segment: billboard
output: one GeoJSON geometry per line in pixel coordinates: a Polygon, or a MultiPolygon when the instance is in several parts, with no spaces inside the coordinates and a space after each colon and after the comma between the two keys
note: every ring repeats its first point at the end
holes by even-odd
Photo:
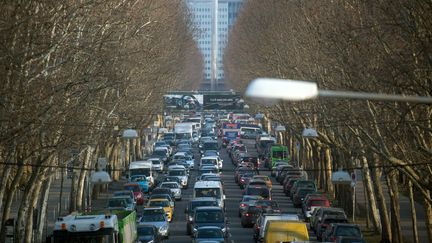
{"type": "Polygon", "coordinates": [[[164,95],[164,103],[165,109],[174,110],[201,110],[203,105],[203,95],[201,94],[190,94],[184,93],[186,94],[168,94],[164,95]]]}
{"type": "Polygon", "coordinates": [[[174,91],[169,93],[168,93],[163,96],[164,102],[164,106],[166,110],[177,111],[191,111],[214,110],[242,110],[245,102],[241,99],[240,95],[234,92],[227,92],[221,91],[217,92],[205,91],[200,92],[184,91],[174,91]]]}
{"type": "Polygon", "coordinates": [[[223,110],[242,110],[244,105],[244,103],[239,94],[205,94],[204,96],[203,105],[205,110],[210,110],[214,109],[223,110]]]}

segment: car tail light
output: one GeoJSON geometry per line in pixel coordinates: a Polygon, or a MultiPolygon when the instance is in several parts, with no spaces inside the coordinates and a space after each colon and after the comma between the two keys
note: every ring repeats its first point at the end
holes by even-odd
{"type": "Polygon", "coordinates": [[[141,194],[137,194],[136,198],[142,198],[142,195],[141,194]]]}
{"type": "Polygon", "coordinates": [[[329,238],[329,241],[333,241],[332,242],[336,241],[336,237],[334,236],[333,236],[329,238]]]}
{"type": "Polygon", "coordinates": [[[242,204],[241,202],[240,207],[245,207],[247,205],[243,203],[242,204]]]}
{"type": "Polygon", "coordinates": [[[245,213],[246,218],[247,217],[251,216],[251,214],[247,213],[245,213]]]}

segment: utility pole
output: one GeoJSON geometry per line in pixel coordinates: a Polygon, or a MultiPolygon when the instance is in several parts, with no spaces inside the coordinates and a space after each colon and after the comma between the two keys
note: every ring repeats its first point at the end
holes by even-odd
{"type": "Polygon", "coordinates": [[[212,21],[213,19],[212,28],[212,49],[211,70],[211,91],[215,91],[215,90],[217,86],[217,74],[218,62],[217,64],[218,56],[218,5],[218,0],[213,0],[213,16],[212,21]]]}

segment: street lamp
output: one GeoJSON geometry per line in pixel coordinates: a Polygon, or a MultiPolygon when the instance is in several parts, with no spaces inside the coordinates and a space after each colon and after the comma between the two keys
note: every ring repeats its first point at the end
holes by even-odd
{"type": "Polygon", "coordinates": [[[408,96],[397,94],[392,95],[390,94],[386,94],[362,92],[327,90],[319,90],[317,84],[313,82],[284,79],[263,78],[259,78],[252,81],[246,89],[246,96],[265,99],[278,99],[296,101],[312,99],[319,97],[345,98],[354,99],[371,100],[408,102],[432,104],[432,97],[424,96],[408,96]]]}

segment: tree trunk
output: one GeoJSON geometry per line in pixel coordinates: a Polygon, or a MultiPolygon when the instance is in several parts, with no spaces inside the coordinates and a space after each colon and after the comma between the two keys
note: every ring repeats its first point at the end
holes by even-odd
{"type": "Polygon", "coordinates": [[[411,210],[412,216],[413,237],[413,243],[419,243],[418,230],[417,225],[417,221],[415,204],[413,192],[413,186],[411,180],[408,179],[408,183],[409,197],[411,210]]]}
{"type": "Polygon", "coordinates": [[[19,209],[15,227],[15,242],[31,242],[26,240],[31,236],[26,235],[29,231],[31,235],[32,222],[28,222],[28,218],[30,217],[32,212],[29,211],[31,206],[33,206],[33,197],[37,197],[39,193],[42,183],[41,173],[40,169],[36,169],[32,174],[28,182],[23,195],[19,209]]]}
{"type": "Polygon", "coordinates": [[[373,225],[374,227],[374,231],[377,232],[382,233],[382,231],[379,211],[377,207],[377,204],[373,187],[372,180],[368,164],[367,158],[363,156],[362,155],[361,162],[363,167],[364,189],[366,191],[367,197],[367,201],[369,205],[369,209],[371,210],[372,220],[373,225]]]}
{"type": "Polygon", "coordinates": [[[136,160],[140,160],[144,157],[142,155],[141,142],[141,138],[137,138],[136,141],[135,152],[136,156],[136,160]]]}
{"type": "MultiPolygon", "coordinates": [[[[426,215],[425,226],[426,224],[426,229],[428,236],[429,242],[431,242],[432,240],[432,206],[428,200],[426,199],[428,198],[424,198],[424,206],[426,215]]],[[[431,194],[429,190],[428,191],[427,195],[428,193],[429,201],[431,198],[431,194]]]]}
{"type": "Polygon", "coordinates": [[[23,175],[24,167],[21,163],[18,164],[21,166],[19,166],[14,178],[10,185],[9,190],[6,191],[6,196],[4,205],[3,210],[2,219],[1,226],[2,224],[0,235],[0,242],[5,242],[6,233],[5,228],[5,224],[7,220],[9,217],[13,198],[18,187],[20,181],[23,175]]]}
{"type": "MultiPolygon", "coordinates": [[[[47,207],[49,196],[50,189],[52,181],[52,176],[48,176],[48,178],[44,183],[42,189],[42,195],[41,195],[38,215],[37,228],[35,234],[36,237],[35,242],[38,243],[42,243],[43,241],[43,230],[45,226],[46,219],[47,213],[47,207]]],[[[60,211],[59,214],[60,216],[60,211]]]]}
{"type": "Polygon", "coordinates": [[[76,192],[75,202],[76,206],[76,210],[80,211],[83,210],[83,203],[84,190],[85,186],[84,184],[86,176],[87,176],[88,170],[90,163],[92,157],[93,149],[91,146],[87,146],[86,153],[80,172],[79,178],[76,185],[77,185],[76,192]]]}
{"type": "Polygon", "coordinates": [[[316,145],[318,146],[314,146],[315,149],[314,154],[314,160],[313,158],[314,164],[314,172],[317,184],[317,188],[322,188],[321,177],[321,170],[320,153],[320,146],[316,145]]]}
{"type": "Polygon", "coordinates": [[[372,171],[373,173],[373,182],[376,188],[377,204],[379,207],[380,216],[382,229],[382,239],[385,243],[386,241],[391,242],[391,230],[388,212],[380,179],[380,173],[378,167],[377,169],[378,163],[377,158],[373,158],[374,163],[374,167],[372,171]]]}
{"type": "MultiPolygon", "coordinates": [[[[76,211],[76,202],[75,198],[77,193],[77,173],[75,170],[77,169],[73,169],[72,172],[71,182],[71,186],[69,198],[69,210],[68,208],[69,213],[76,211]]],[[[73,163],[75,168],[75,164],[77,163],[73,163]]]]}
{"type": "MultiPolygon", "coordinates": [[[[0,190],[0,212],[4,211],[3,210],[3,202],[5,198],[5,194],[8,184],[8,180],[11,173],[11,165],[5,165],[2,175],[0,183],[1,183],[0,190]]],[[[0,223],[2,221],[1,219],[0,223]]]]}
{"type": "Polygon", "coordinates": [[[326,190],[331,197],[334,197],[334,190],[333,185],[331,180],[332,174],[332,165],[331,152],[330,148],[325,148],[325,167],[324,167],[326,175],[326,190]]]}
{"type": "Polygon", "coordinates": [[[394,169],[386,175],[386,179],[387,185],[389,189],[390,203],[391,222],[392,230],[392,242],[397,243],[402,243],[403,241],[401,230],[400,213],[399,195],[398,188],[397,173],[394,169]]]}

